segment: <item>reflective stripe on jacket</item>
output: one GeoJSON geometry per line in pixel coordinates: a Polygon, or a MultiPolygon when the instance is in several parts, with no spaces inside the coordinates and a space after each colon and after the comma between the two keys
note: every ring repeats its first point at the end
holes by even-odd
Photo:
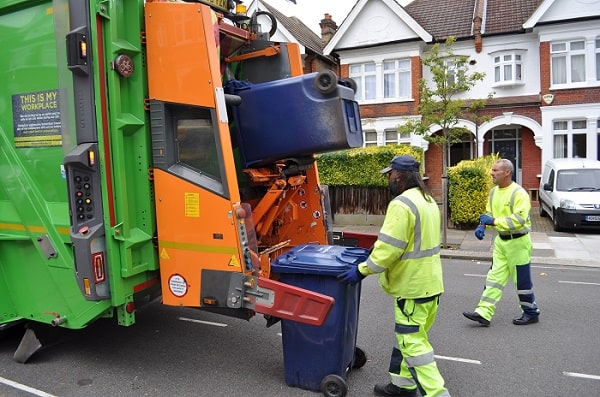
{"type": "Polygon", "coordinates": [[[443,292],[442,268],[440,256],[440,233],[441,227],[440,210],[432,197],[430,202],[426,201],[419,188],[413,188],[405,191],[390,202],[388,206],[385,218],[372,252],[366,262],[360,264],[359,268],[362,274],[379,274],[379,281],[383,290],[391,296],[412,299],[437,295],[443,292]]]}
{"type": "Polygon", "coordinates": [[[495,228],[499,234],[504,235],[527,233],[531,230],[530,212],[531,208],[531,201],[529,195],[521,186],[513,181],[510,185],[504,188],[494,187],[490,190],[489,197],[486,207],[486,212],[495,218],[495,228]]]}

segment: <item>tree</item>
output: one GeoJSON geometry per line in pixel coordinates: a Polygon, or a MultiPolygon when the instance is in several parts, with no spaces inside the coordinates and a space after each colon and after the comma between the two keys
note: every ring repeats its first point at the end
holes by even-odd
{"type": "Polygon", "coordinates": [[[477,112],[484,107],[492,94],[488,95],[487,99],[467,100],[456,97],[467,92],[486,76],[481,72],[470,72],[469,56],[454,54],[455,37],[449,37],[441,47],[440,43],[435,43],[422,60],[422,65],[428,68],[431,73],[431,82],[424,78],[420,79],[418,85],[420,95],[418,107],[420,118],[407,118],[406,123],[398,127],[400,133],[412,133],[423,136],[428,142],[442,146],[442,195],[443,247],[447,247],[447,222],[448,194],[447,169],[449,165],[448,150],[449,145],[462,141],[464,136],[471,133],[468,129],[460,126],[460,120],[469,117],[477,123],[484,119],[477,112]],[[440,128],[442,134],[436,135],[432,134],[440,128]]]}

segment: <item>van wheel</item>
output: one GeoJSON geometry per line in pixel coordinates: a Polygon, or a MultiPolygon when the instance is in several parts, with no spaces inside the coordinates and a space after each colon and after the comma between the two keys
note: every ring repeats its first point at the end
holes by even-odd
{"type": "Polygon", "coordinates": [[[544,209],[543,208],[541,200],[539,203],[539,213],[540,217],[547,217],[548,215],[544,209]]]}
{"type": "Polygon", "coordinates": [[[554,210],[552,219],[553,223],[553,227],[554,231],[560,232],[562,229],[559,224],[558,221],[556,211],[555,212],[554,210]]]}

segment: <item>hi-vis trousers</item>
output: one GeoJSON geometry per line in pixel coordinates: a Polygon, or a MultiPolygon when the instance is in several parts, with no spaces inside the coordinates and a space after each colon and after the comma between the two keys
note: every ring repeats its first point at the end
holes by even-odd
{"type": "Polygon", "coordinates": [[[491,267],[487,274],[485,288],[475,311],[487,320],[491,320],[495,313],[497,303],[501,300],[504,288],[507,283],[509,278],[511,278],[516,288],[521,309],[525,314],[531,317],[538,316],[539,312],[533,291],[533,284],[531,279],[530,264],[530,258],[532,250],[531,236],[529,234],[519,238],[510,240],[503,240],[497,236],[494,242],[494,247],[492,263],[491,267]]]}
{"type": "Polygon", "coordinates": [[[422,396],[450,396],[444,385],[444,381],[435,362],[433,349],[428,340],[427,332],[434,323],[438,308],[439,296],[429,298],[417,299],[399,299],[394,303],[396,344],[392,352],[389,370],[392,379],[392,383],[406,390],[414,390],[418,388],[422,396]]]}

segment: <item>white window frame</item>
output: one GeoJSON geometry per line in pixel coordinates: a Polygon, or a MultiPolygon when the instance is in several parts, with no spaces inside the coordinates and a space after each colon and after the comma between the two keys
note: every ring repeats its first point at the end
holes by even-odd
{"type": "Polygon", "coordinates": [[[383,76],[382,81],[382,95],[385,101],[393,99],[395,100],[402,99],[406,100],[411,98],[412,85],[411,81],[412,77],[411,62],[411,58],[406,58],[402,59],[394,59],[384,60],[382,64],[382,72],[383,76]],[[393,93],[391,94],[387,92],[386,77],[393,79],[393,93]],[[391,68],[387,68],[389,65],[391,68]]]}
{"type": "Polygon", "coordinates": [[[584,37],[565,41],[553,41],[550,43],[551,67],[551,81],[553,86],[580,85],[586,82],[586,62],[587,56],[586,52],[587,42],[584,37]],[[575,59],[578,59],[583,56],[583,61],[581,64],[583,68],[581,72],[582,76],[581,80],[573,81],[574,75],[574,67],[576,67],[575,59]],[[583,48],[571,48],[578,43],[583,43],[583,48]],[[559,66],[563,67],[565,72],[559,70],[559,66]]]}
{"type": "Polygon", "coordinates": [[[596,76],[596,80],[600,82],[600,37],[597,37],[595,41],[595,60],[596,76]]]}
{"type": "Polygon", "coordinates": [[[524,52],[519,50],[513,50],[511,51],[504,51],[491,54],[492,56],[493,70],[494,82],[493,86],[497,87],[504,86],[511,86],[524,84],[523,77],[523,64],[524,52]],[[506,75],[510,73],[510,77],[506,75]]]}
{"type": "Polygon", "coordinates": [[[356,100],[361,104],[370,104],[400,102],[413,101],[413,81],[412,58],[400,56],[396,58],[384,59],[376,59],[373,61],[363,61],[362,59],[348,64],[348,77],[352,78],[357,84],[357,90],[355,96],[356,100]],[[386,77],[390,83],[391,81],[390,90],[386,90],[386,77]],[[369,80],[368,84],[364,84],[368,78],[369,80]]]}
{"type": "Polygon", "coordinates": [[[384,137],[384,145],[391,145],[406,144],[410,145],[411,141],[411,133],[409,132],[400,133],[397,129],[387,129],[383,131],[384,137]]]}
{"type": "Polygon", "coordinates": [[[363,147],[374,146],[378,146],[378,140],[377,138],[378,134],[376,130],[363,130],[363,147]],[[374,140],[372,139],[367,139],[372,136],[374,136],[374,140]]]}
{"type": "Polygon", "coordinates": [[[587,150],[587,146],[591,144],[587,138],[587,119],[579,119],[563,120],[554,120],[552,124],[553,146],[552,150],[553,158],[573,158],[576,143],[574,137],[578,135],[584,135],[585,137],[586,150],[584,150],[583,156],[577,156],[580,157],[586,157],[587,150]]]}
{"type": "Polygon", "coordinates": [[[365,62],[363,63],[349,64],[349,77],[353,79],[357,85],[357,90],[355,96],[356,100],[361,101],[371,101],[377,99],[377,68],[375,62],[365,62]],[[375,80],[373,86],[365,84],[368,78],[375,80]]]}

